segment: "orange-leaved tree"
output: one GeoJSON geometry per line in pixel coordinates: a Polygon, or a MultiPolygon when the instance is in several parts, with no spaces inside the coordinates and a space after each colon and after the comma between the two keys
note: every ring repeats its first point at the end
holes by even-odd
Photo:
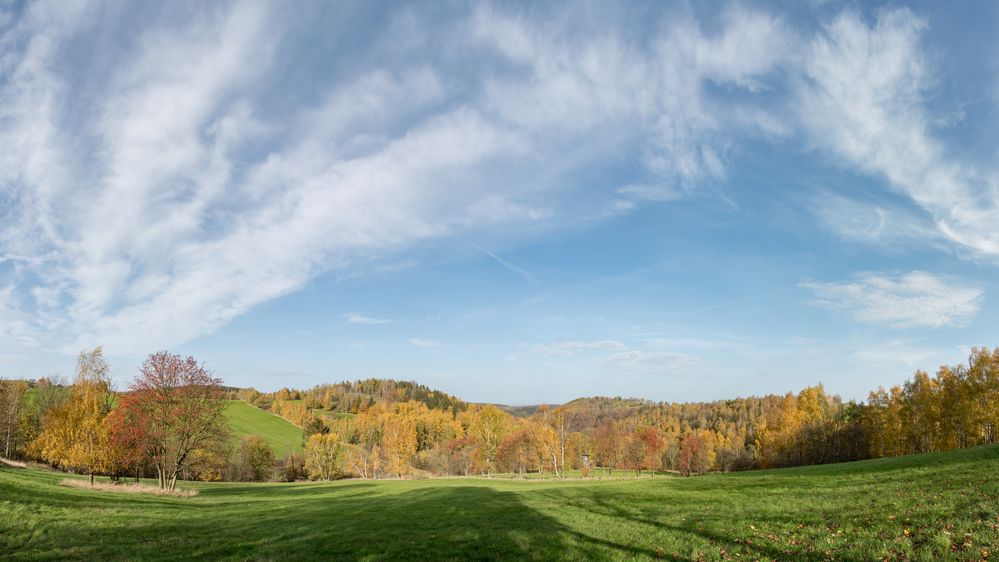
{"type": "Polygon", "coordinates": [[[696,474],[702,474],[708,471],[711,465],[710,452],[710,444],[701,436],[694,432],[689,432],[681,442],[680,446],[678,462],[678,469],[681,474],[688,476],[696,474]]]}

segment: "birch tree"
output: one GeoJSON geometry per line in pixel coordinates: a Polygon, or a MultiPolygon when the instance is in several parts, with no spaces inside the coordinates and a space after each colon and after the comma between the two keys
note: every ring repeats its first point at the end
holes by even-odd
{"type": "Polygon", "coordinates": [[[27,383],[23,381],[0,381],[0,435],[3,439],[3,456],[10,459],[16,451],[17,444],[22,432],[21,421],[27,387],[27,383]]]}
{"type": "Polygon", "coordinates": [[[78,359],[77,376],[68,399],[53,408],[46,417],[43,431],[32,444],[32,450],[45,460],[62,468],[87,471],[93,484],[95,473],[109,471],[113,463],[109,441],[109,431],[105,419],[113,407],[114,399],[109,373],[110,369],[103,357],[102,348],[98,347],[89,352],[82,352],[78,359]]]}

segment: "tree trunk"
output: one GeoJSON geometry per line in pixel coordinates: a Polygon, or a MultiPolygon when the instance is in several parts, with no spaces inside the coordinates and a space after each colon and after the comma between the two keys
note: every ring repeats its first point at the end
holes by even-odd
{"type": "Polygon", "coordinates": [[[9,415],[6,425],[6,440],[4,456],[6,458],[11,458],[10,451],[10,446],[12,430],[13,424],[10,419],[9,415]]]}
{"type": "Polygon", "coordinates": [[[89,474],[89,481],[91,486],[93,486],[94,482],[94,473],[92,468],[91,467],[89,474]]]}

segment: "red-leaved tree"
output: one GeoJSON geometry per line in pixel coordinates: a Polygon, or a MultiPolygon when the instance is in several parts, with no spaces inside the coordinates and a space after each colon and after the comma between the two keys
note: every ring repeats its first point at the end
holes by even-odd
{"type": "Polygon", "coordinates": [[[174,489],[178,475],[199,458],[198,451],[215,452],[224,448],[228,440],[227,424],[224,412],[225,403],[222,399],[221,380],[215,377],[191,356],[185,358],[163,351],[151,355],[144,363],[128,394],[120,405],[120,425],[130,428],[120,434],[119,445],[131,447],[130,460],[148,459],[155,469],[160,487],[174,489]]]}
{"type": "Polygon", "coordinates": [[[643,452],[644,456],[642,463],[644,467],[654,472],[659,469],[661,464],[663,451],[665,450],[666,443],[659,429],[653,426],[650,426],[643,429],[639,432],[639,437],[644,444],[643,452]]]}
{"type": "Polygon", "coordinates": [[[109,427],[110,436],[109,445],[112,451],[112,456],[116,461],[115,472],[111,475],[115,477],[134,471],[137,482],[140,474],[140,468],[149,461],[147,456],[152,444],[148,440],[148,426],[144,417],[142,406],[138,403],[139,393],[123,393],[118,396],[118,407],[112,410],[105,420],[109,427]]]}
{"type": "Polygon", "coordinates": [[[678,468],[681,474],[688,476],[692,475],[705,473],[710,467],[710,452],[709,444],[705,441],[696,432],[689,432],[681,442],[678,463],[678,468]]]}

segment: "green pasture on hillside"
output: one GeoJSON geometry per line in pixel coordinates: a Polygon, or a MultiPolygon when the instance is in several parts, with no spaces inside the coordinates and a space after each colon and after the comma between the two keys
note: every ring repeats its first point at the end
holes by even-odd
{"type": "Polygon", "coordinates": [[[101,559],[170,560],[174,559],[289,560],[293,559],[428,560],[500,559],[630,560],[637,559],[694,560],[776,559],[795,560],[947,559],[976,560],[999,555],[988,551],[999,543],[999,446],[835,465],[683,478],[587,481],[532,481],[469,479],[276,484],[182,483],[200,490],[198,498],[140,496],[69,488],[57,485],[66,475],[33,469],[0,468],[0,560],[101,559]]]}
{"type": "Polygon", "coordinates": [[[242,400],[228,400],[225,412],[235,441],[250,435],[255,435],[265,440],[274,452],[277,458],[281,458],[290,451],[301,452],[303,430],[283,418],[254,406],[242,400]]]}

